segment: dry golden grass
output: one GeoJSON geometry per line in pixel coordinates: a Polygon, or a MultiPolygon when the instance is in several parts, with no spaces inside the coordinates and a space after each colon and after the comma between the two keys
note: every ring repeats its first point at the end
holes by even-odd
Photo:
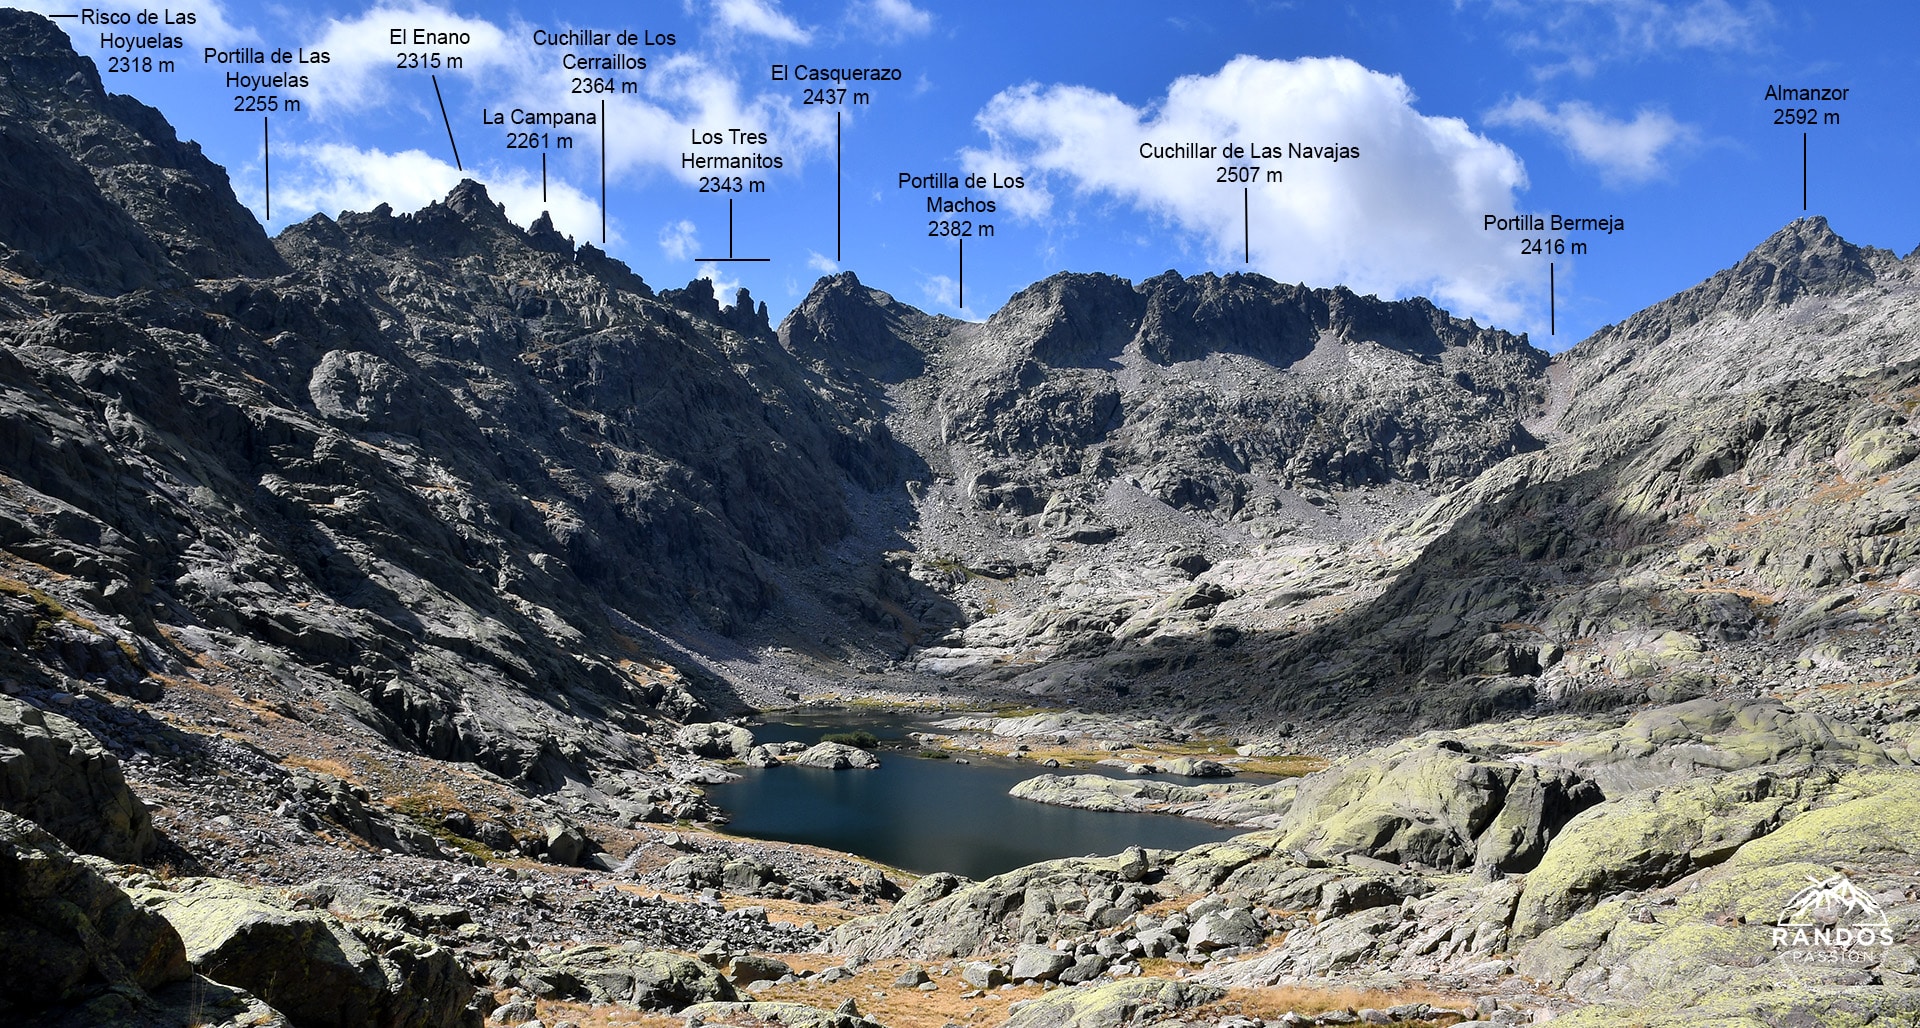
{"type": "Polygon", "coordinates": [[[328,758],[299,755],[289,755],[281,760],[283,766],[293,767],[330,775],[352,784],[361,784],[358,774],[344,763],[328,758]]]}
{"type": "MultiPolygon", "coordinates": [[[[992,991],[971,999],[959,998],[972,989],[959,976],[956,961],[951,974],[941,975],[938,970],[945,962],[891,960],[865,965],[849,979],[832,983],[801,981],[772,987],[757,993],[741,993],[744,1001],[798,1003],[827,1010],[834,1010],[851,998],[863,1015],[893,1028],[940,1028],[949,1023],[988,1028],[1005,1020],[1011,1003],[1041,995],[1044,989],[1036,984],[992,991]],[[916,964],[925,968],[939,988],[929,991],[893,985],[897,977],[916,964]]],[[[682,1020],[676,1016],[639,1012],[617,1005],[599,1005],[543,1000],[537,1002],[538,1016],[549,1026],[559,1020],[572,1021],[584,1028],[679,1028],[682,1020]]],[[[782,955],[778,957],[797,970],[818,971],[841,962],[839,957],[818,954],[782,955]]],[[[743,1028],[764,1028],[763,1024],[744,1017],[733,1021],[743,1028]]]]}
{"type": "Polygon", "coordinates": [[[1071,771],[1107,759],[1149,764],[1176,757],[1199,757],[1233,761],[1231,765],[1240,773],[1290,777],[1297,777],[1323,769],[1329,762],[1323,758],[1298,754],[1267,757],[1237,757],[1229,740],[1205,739],[1183,742],[1160,742],[1114,751],[1105,750],[1092,743],[1036,746],[1024,751],[1014,750],[1021,740],[985,738],[967,735],[954,737],[940,743],[941,751],[959,755],[980,752],[1028,761],[1034,765],[1036,774],[1071,771]],[[1059,761],[1060,768],[1048,768],[1043,765],[1049,759],[1059,761]],[[977,745],[982,748],[977,751],[969,748],[977,745]]]}
{"type": "MultiPolygon", "coordinates": [[[[1229,988],[1226,998],[1197,1010],[1192,1020],[1210,1020],[1234,1014],[1273,1020],[1290,1011],[1304,1015],[1314,1015],[1334,1010],[1371,1008],[1384,1009],[1401,1004],[1426,1003],[1436,1007],[1460,1008],[1472,1005],[1469,999],[1416,986],[1389,992],[1348,987],[1319,989],[1303,986],[1274,986],[1263,988],[1229,988]]],[[[1458,1016],[1447,1021],[1459,1021],[1458,1016]]]]}
{"type": "Polygon", "coordinates": [[[543,999],[536,1001],[537,1018],[544,1024],[552,1025],[560,1021],[570,1021],[584,1028],[680,1028],[684,1022],[675,1015],[641,1012],[616,1004],[596,1005],[543,999]]]}
{"type": "MultiPolygon", "coordinates": [[[[984,1028],[1005,1021],[1010,1003],[1042,995],[1042,986],[1029,985],[991,991],[973,999],[962,999],[960,995],[973,989],[959,977],[957,961],[951,974],[942,976],[937,968],[945,962],[886,960],[863,966],[852,978],[832,983],[802,981],[774,987],[746,997],[755,1000],[796,1002],[832,1011],[847,999],[853,999],[862,1014],[891,1028],[940,1028],[948,1022],[984,1028]],[[917,964],[925,968],[938,987],[930,992],[892,984],[897,977],[917,964]]],[[[802,958],[781,957],[793,966],[801,966],[802,958]]],[[[831,958],[819,958],[823,967],[836,962],[831,958]]]]}

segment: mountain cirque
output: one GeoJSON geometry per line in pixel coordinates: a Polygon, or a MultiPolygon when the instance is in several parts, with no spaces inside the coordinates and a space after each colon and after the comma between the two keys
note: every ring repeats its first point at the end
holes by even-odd
{"type": "Polygon", "coordinates": [[[1551,359],[1521,338],[1407,302],[1235,276],[1054,275],[977,325],[918,312],[844,274],[822,280],[776,331],[745,292],[723,307],[706,282],[658,292],[595,248],[514,223],[472,182],[423,210],[316,217],[268,239],[216,167],[149,108],[113,95],[47,20],[0,10],[0,633],[0,1013],[42,1024],[425,1024],[776,1020],[796,1026],[1406,1023],[1903,1024],[1918,1012],[1920,546],[1908,524],[1920,484],[1918,260],[1846,243],[1818,218],[1794,222],[1728,269],[1551,359]],[[1324,771],[1250,791],[1215,783],[1149,793],[1259,830],[1201,848],[1049,861],[980,882],[886,871],[840,855],[712,833],[715,759],[783,759],[723,719],[792,702],[873,699],[973,709],[1028,705],[1075,712],[960,722],[954,743],[1090,754],[1241,747],[1255,758],[1332,757],[1324,771]],[[1842,872],[1886,919],[1888,938],[1829,964],[1788,961],[1770,930],[1799,889],[1842,872]]]}

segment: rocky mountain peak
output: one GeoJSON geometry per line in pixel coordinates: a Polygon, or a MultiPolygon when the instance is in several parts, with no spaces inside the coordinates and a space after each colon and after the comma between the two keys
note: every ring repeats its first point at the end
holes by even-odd
{"type": "Polygon", "coordinates": [[[555,227],[549,212],[544,212],[528,227],[527,234],[529,244],[540,250],[558,253],[571,253],[574,249],[574,243],[571,237],[562,235],[555,227]]]}
{"type": "Polygon", "coordinates": [[[61,90],[73,95],[100,94],[105,92],[93,62],[79,56],[72,48],[69,37],[51,20],[39,15],[12,8],[0,8],[0,84],[7,91],[0,94],[0,105],[23,92],[61,90]]]}
{"type": "Polygon", "coordinates": [[[1117,357],[1136,334],[1146,301],[1128,280],[1110,274],[1058,273],[1019,292],[987,320],[987,335],[1011,344],[1013,349],[1054,367],[1101,366],[1117,357]]]}
{"type": "Polygon", "coordinates": [[[802,360],[854,371],[879,381],[894,382],[920,375],[924,368],[923,355],[901,332],[908,315],[919,315],[898,304],[890,294],[864,286],[853,272],[846,271],[819,279],[806,298],[787,315],[777,333],[783,345],[802,360]]]}
{"type": "Polygon", "coordinates": [[[1766,309],[1787,306],[1804,297],[1842,295],[1873,285],[1883,276],[1899,271],[1901,263],[1892,251],[1854,245],[1835,232],[1824,217],[1812,216],[1791,222],[1768,237],[1735,263],[1695,286],[1639,312],[1618,325],[1605,327],[1575,349],[1590,348],[1623,338],[1654,342],[1716,316],[1748,317],[1766,309]]]}
{"type": "Polygon", "coordinates": [[[1823,216],[1796,219],[1772,235],[1731,268],[1716,275],[1703,285],[1712,296],[1712,287],[1720,286],[1719,308],[1747,314],[1765,305],[1784,305],[1801,296],[1843,293],[1870,285],[1898,259],[1888,251],[1853,245],[1834,231],[1823,216]]]}
{"type": "MultiPolygon", "coordinates": [[[[472,179],[463,179],[444,198],[411,213],[397,214],[385,203],[364,214],[342,213],[338,224],[351,237],[364,243],[385,242],[414,250],[424,256],[453,257],[496,250],[502,246],[526,245],[532,236],[507,218],[503,205],[493,202],[484,185],[472,179]]],[[[535,248],[551,250],[550,240],[542,240],[550,244],[535,248]]]]}
{"type": "Polygon", "coordinates": [[[108,294],[181,284],[192,279],[278,275],[287,269],[257,221],[236,199],[225,171],[206,158],[196,143],[182,142],[159,112],[131,98],[107,93],[92,62],[75,53],[66,34],[46,18],[14,10],[0,10],[0,186],[9,199],[0,215],[0,242],[66,284],[108,294]]]}
{"type": "Polygon", "coordinates": [[[461,180],[449,193],[443,204],[449,209],[469,220],[477,223],[497,226],[507,221],[503,205],[493,201],[484,185],[470,178],[461,180]]]}
{"type": "Polygon", "coordinates": [[[1911,304],[1884,305],[1877,299],[1884,294],[1913,294],[1917,285],[1913,267],[1890,251],[1847,242],[1821,216],[1798,219],[1777,231],[1736,262],[1697,285],[1599,331],[1557,359],[1568,372],[1561,427],[1572,430],[1613,416],[1655,397],[1673,400],[1746,391],[1798,378],[1829,378],[1920,356],[1911,304]],[[1875,310],[1872,331],[1854,331],[1855,319],[1875,310]]]}
{"type": "Polygon", "coordinates": [[[1162,365],[1199,359],[1213,352],[1238,352],[1283,367],[1310,353],[1328,316],[1326,304],[1314,291],[1277,282],[1258,274],[1202,275],[1184,278],[1170,271],[1143,282],[1139,288],[1148,300],[1138,335],[1143,355],[1162,365]]]}

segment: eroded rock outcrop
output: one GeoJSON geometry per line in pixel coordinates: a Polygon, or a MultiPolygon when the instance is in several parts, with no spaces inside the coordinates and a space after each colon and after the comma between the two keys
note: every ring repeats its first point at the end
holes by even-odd
{"type": "Polygon", "coordinates": [[[115,987],[130,987],[138,993],[189,980],[188,952],[176,930],[165,920],[131,902],[126,893],[49,834],[19,816],[0,811],[0,895],[7,897],[0,905],[0,1011],[24,1019],[46,1008],[71,1006],[99,997],[115,987]]]}
{"type": "Polygon", "coordinates": [[[880,767],[880,759],[870,751],[842,743],[822,742],[788,758],[787,762],[797,766],[829,769],[833,770],[856,769],[868,770],[880,767]]]}
{"type": "Polygon", "coordinates": [[[184,943],[186,957],[205,976],[261,997],[298,1028],[339,1028],[375,1024],[407,1028],[480,1028],[481,1015],[470,1008],[476,988],[452,952],[430,941],[372,923],[348,924],[322,911],[297,910],[266,891],[220,879],[179,879],[166,883],[150,882],[129,891],[140,909],[166,919],[184,943]]]}
{"type": "Polygon", "coordinates": [[[45,712],[8,696],[0,696],[0,808],[30,820],[77,850],[121,862],[138,862],[153,848],[154,835],[148,810],[128,789],[117,759],[80,725],[59,714],[45,712]]]}
{"type": "Polygon", "coordinates": [[[583,946],[565,951],[544,962],[541,973],[561,997],[604,1003],[616,1003],[644,1010],[679,1011],[695,1004],[736,1001],[734,986],[716,968],[680,954],[649,950],[629,945],[583,946]]]}

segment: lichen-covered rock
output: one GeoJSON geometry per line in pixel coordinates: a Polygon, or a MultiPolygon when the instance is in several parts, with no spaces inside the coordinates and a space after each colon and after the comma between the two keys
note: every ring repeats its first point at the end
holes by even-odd
{"type": "Polygon", "coordinates": [[[732,1024],[743,1018],[755,1022],[776,1024],[786,1028],[885,1028],[877,1022],[854,1013],[827,1010],[793,1002],[753,1002],[713,1001],[698,1003],[680,1010],[680,1015],[690,1023],[732,1024]]]}
{"type": "Polygon", "coordinates": [[[776,981],[793,973],[793,968],[785,962],[773,957],[749,954],[736,957],[728,968],[728,975],[735,985],[739,986],[762,981],[776,981]]]}
{"type": "Polygon", "coordinates": [[[1791,709],[1776,700],[1730,700],[1702,698],[1640,712],[1618,729],[1600,732],[1543,750],[1534,759],[1542,765],[1565,768],[1596,781],[1611,797],[1655,785],[1682,784],[1702,776],[1768,764],[1813,762],[1871,766],[1892,763],[1884,747],[1850,725],[1816,713],[1791,709]]]}
{"type": "Polygon", "coordinates": [[[1205,778],[1221,778],[1233,776],[1236,772],[1231,766],[1210,759],[1190,757],[1177,757],[1159,761],[1159,766],[1163,773],[1188,777],[1205,778]]]}
{"type": "Polygon", "coordinates": [[[1231,906],[1205,912],[1197,917],[1189,929],[1187,941],[1191,952],[1206,953],[1225,948],[1250,948],[1259,946],[1265,939],[1266,931],[1257,923],[1249,907],[1231,906]]]}
{"type": "Polygon", "coordinates": [[[1414,862],[1435,868],[1458,869],[1481,863],[1506,871],[1529,870],[1567,820],[1600,800],[1601,790],[1573,773],[1541,769],[1490,756],[1451,738],[1422,738],[1379,749],[1300,779],[1280,829],[1280,847],[1320,855],[1359,854],[1395,863],[1414,862]]]}
{"type": "Polygon", "coordinates": [[[76,850],[129,864],[144,859],[154,842],[149,812],[127,787],[118,762],[86,729],[60,714],[46,712],[11,697],[0,695],[0,808],[29,819],[76,850]]]}
{"type": "Polygon", "coordinates": [[[1667,884],[1693,871],[1724,862],[1745,844],[1772,832],[1827,798],[1841,779],[1837,772],[1803,767],[1779,769],[1753,769],[1669,789],[1651,789],[1604,803],[1571,820],[1537,867],[1528,876],[1512,928],[1517,939],[1529,939],[1615,893],[1667,884]]]}
{"type": "Polygon", "coordinates": [[[1143,779],[1121,779],[1100,775],[1055,775],[1047,774],[1024,780],[1011,788],[1008,793],[1017,798],[1053,805],[1098,811],[1139,812],[1166,810],[1179,805],[1203,803],[1228,794],[1219,787],[1196,787],[1143,779]]]}
{"type": "Polygon", "coordinates": [[[479,1028],[480,1015],[468,1008],[476,989],[453,954],[438,944],[373,923],[347,924],[325,912],[288,909],[267,891],[220,879],[178,879],[163,885],[155,881],[129,891],[135,902],[169,921],[185,944],[188,957],[206,977],[252,992],[286,1015],[297,1028],[345,1028],[373,1023],[406,1028],[479,1028]]]}
{"type": "Polygon", "coordinates": [[[1514,960],[1518,971],[1592,1006],[1571,1021],[1582,1026],[1636,1021],[1666,1025],[1827,1023],[1826,1019],[1894,1012],[1903,1004],[1920,1010],[1920,954],[1912,942],[1920,916],[1920,778],[1912,769],[1855,771],[1830,788],[1820,806],[1799,814],[1773,832],[1740,847],[1728,860],[1662,887],[1622,893],[1551,928],[1519,947],[1514,960]],[[1831,878],[1836,864],[1877,909],[1863,916],[1885,919],[1895,943],[1852,946],[1844,960],[1825,959],[1829,953],[1797,953],[1774,936],[1793,899],[1810,884],[1831,878]]]}
{"type": "Polygon", "coordinates": [[[187,953],[177,932],[165,920],[133,904],[126,893],[49,834],[23,818],[0,811],[0,1016],[17,1022],[43,1010],[94,999],[116,987],[147,991],[189,979],[187,953]]]}
{"type": "Polygon", "coordinates": [[[1131,1023],[1148,1023],[1223,998],[1226,990],[1201,984],[1150,978],[1125,980],[1090,988],[1062,989],[1017,1005],[1001,1028],[1120,1028],[1131,1023]]]}
{"type": "Polygon", "coordinates": [[[697,1003],[738,1000],[732,984],[713,966],[679,954],[648,950],[634,944],[578,946],[542,961],[539,976],[554,986],[558,997],[596,1003],[617,1003],[643,1010],[678,1011],[697,1003]]]}
{"type": "Polygon", "coordinates": [[[1038,863],[976,883],[944,872],[925,876],[887,912],[855,919],[835,930],[829,940],[833,950],[876,959],[898,956],[919,958],[964,957],[1006,947],[1009,943],[1042,942],[1121,924],[1160,897],[1144,880],[1163,856],[1135,848],[1115,857],[1063,859],[1038,863]]]}
{"type": "Polygon", "coordinates": [[[1063,952],[1047,945],[1037,944],[1027,944],[1019,947],[1008,974],[1009,978],[1015,982],[1038,981],[1054,981],[1060,973],[1073,965],[1076,957],[1070,952],[1063,952]]]}

